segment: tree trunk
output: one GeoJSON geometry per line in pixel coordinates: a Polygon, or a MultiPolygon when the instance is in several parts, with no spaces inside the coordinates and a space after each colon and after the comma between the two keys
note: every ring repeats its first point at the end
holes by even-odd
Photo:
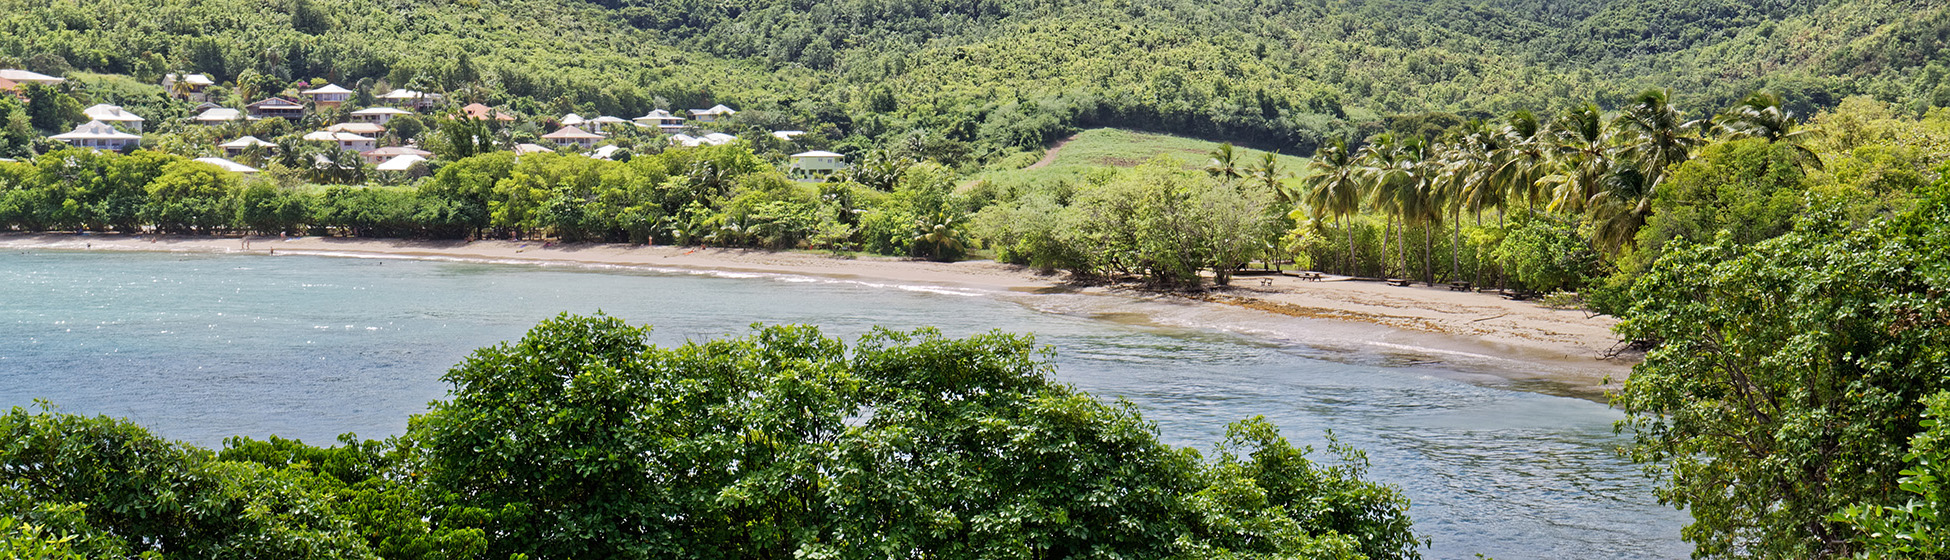
{"type": "Polygon", "coordinates": [[[1348,243],[1348,253],[1345,261],[1346,265],[1342,271],[1349,276],[1354,276],[1355,248],[1354,237],[1351,222],[1347,216],[1343,215],[1342,220],[1348,243]]]}
{"type": "Polygon", "coordinates": [[[1454,236],[1452,243],[1452,279],[1460,279],[1460,250],[1461,246],[1460,241],[1460,218],[1459,210],[1453,218],[1454,236]]]}
{"type": "Polygon", "coordinates": [[[1378,263],[1377,276],[1385,279],[1389,276],[1387,271],[1389,253],[1387,250],[1387,242],[1393,233],[1394,221],[1392,216],[1385,216],[1384,230],[1380,240],[1380,251],[1378,257],[1378,263]]]}
{"type": "Polygon", "coordinates": [[[1425,268],[1424,273],[1425,282],[1431,285],[1435,283],[1432,261],[1432,227],[1424,227],[1424,234],[1425,241],[1424,248],[1424,262],[1425,268]]]}

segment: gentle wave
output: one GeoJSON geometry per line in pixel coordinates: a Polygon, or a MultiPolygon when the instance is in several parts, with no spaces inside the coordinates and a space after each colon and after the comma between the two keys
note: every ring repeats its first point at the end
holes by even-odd
{"type": "Polygon", "coordinates": [[[703,276],[732,279],[761,279],[791,283],[811,283],[861,286],[879,289],[895,289],[914,292],[965,297],[980,297],[994,295],[998,292],[930,285],[842,279],[790,273],[751,272],[698,268],[574,261],[555,259],[538,259],[465,257],[442,255],[409,255],[340,251],[328,251],[295,249],[286,251],[291,255],[365,259],[449,262],[476,264],[516,265],[568,268],[601,271],[621,271],[676,275],[703,276]]]}

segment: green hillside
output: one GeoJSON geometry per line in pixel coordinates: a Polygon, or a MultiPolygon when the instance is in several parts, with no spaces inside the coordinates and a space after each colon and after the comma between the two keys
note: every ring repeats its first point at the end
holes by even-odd
{"type": "Polygon", "coordinates": [[[813,130],[813,141],[852,155],[892,143],[907,146],[914,156],[955,163],[995,160],[1014,147],[1033,149],[1082,128],[1117,127],[1225,140],[1304,155],[1334,136],[1367,137],[1389,115],[1437,111],[1484,117],[1593,101],[1612,109],[1643,87],[1672,87],[1681,106],[1696,114],[1716,111],[1757,88],[1772,90],[1802,115],[1851,95],[1870,95],[1912,110],[1950,102],[1939,40],[1950,26],[1945,6],[1920,2],[1771,0],[1766,2],[1613,0],[1573,6],[1536,0],[902,0],[799,1],[537,0],[422,2],[384,1],[0,0],[0,65],[54,73],[76,70],[133,75],[147,82],[175,70],[212,73],[220,82],[283,83],[320,77],[345,85],[416,86],[532,114],[592,113],[633,116],[657,107],[680,109],[724,103],[752,111],[740,118],[757,128],[813,130]]]}
{"type": "MultiPolygon", "coordinates": [[[[1028,152],[993,165],[991,169],[976,175],[971,184],[983,182],[1018,190],[1034,185],[1078,180],[1106,168],[1133,168],[1160,156],[1176,159],[1189,168],[1204,169],[1208,164],[1214,151],[1221,147],[1218,143],[1182,137],[1108,128],[1086,130],[1061,141],[1045,153],[1028,152]]],[[[1287,155],[1275,155],[1279,168],[1286,173],[1304,173],[1308,159],[1287,155]]],[[[1242,167],[1257,167],[1264,152],[1241,148],[1236,151],[1236,158],[1242,167]]]]}

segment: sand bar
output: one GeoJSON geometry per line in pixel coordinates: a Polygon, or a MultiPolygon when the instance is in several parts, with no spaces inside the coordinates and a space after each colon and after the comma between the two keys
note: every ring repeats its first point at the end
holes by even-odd
{"type": "Polygon", "coordinates": [[[865,281],[967,288],[1033,296],[1037,292],[1081,293],[1117,297],[1184,300],[1194,305],[1222,305],[1255,313],[1226,313],[1230,321],[1263,317],[1273,331],[1283,327],[1274,317],[1333,321],[1386,327],[1375,336],[1466,354],[1506,357],[1536,366],[1492,372],[1504,385],[1598,399],[1629,373],[1630,362],[1600,359],[1617,341],[1609,330],[1616,321],[1575,310],[1550,309],[1532,301],[1510,301],[1489,293],[1449,291],[1446,287],[1400,286],[1333,278],[1317,282],[1284,276],[1237,278],[1234,288],[1193,296],[1162,295],[1115,288],[1066,286],[1060,276],[1041,275],[1023,267],[986,261],[939,263],[888,257],[838,257],[815,253],[617,244],[559,244],[507,241],[433,241],[316,237],[301,238],[39,234],[0,234],[0,248],[370,256],[633,266],[708,271],[803,275],[865,281]]]}

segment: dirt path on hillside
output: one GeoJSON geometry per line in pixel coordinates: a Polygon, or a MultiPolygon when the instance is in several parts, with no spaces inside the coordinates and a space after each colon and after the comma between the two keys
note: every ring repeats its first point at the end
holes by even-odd
{"type": "Polygon", "coordinates": [[[1041,159],[1023,169],[1037,169],[1045,167],[1053,163],[1058,156],[1063,147],[1076,138],[1076,134],[1057,141],[1049,148],[1041,159]]]}

